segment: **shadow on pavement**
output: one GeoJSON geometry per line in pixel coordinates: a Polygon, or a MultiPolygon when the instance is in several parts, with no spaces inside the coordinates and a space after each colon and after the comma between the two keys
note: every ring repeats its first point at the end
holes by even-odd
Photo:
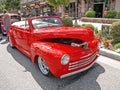
{"type": "Polygon", "coordinates": [[[4,44],[8,43],[6,40],[7,36],[4,36],[0,34],[0,36],[2,39],[1,41],[0,39],[0,44],[4,44]]]}
{"type": "Polygon", "coordinates": [[[39,85],[43,90],[101,90],[100,86],[97,81],[96,81],[99,75],[105,72],[105,69],[100,65],[96,63],[93,66],[93,67],[88,70],[83,72],[76,75],[71,76],[63,79],[57,78],[53,76],[47,77],[41,74],[41,73],[37,65],[38,64],[32,64],[31,60],[20,52],[20,51],[15,48],[16,49],[12,49],[8,44],[7,49],[8,51],[19,64],[21,65],[26,69],[22,72],[29,72],[31,73],[33,77],[39,85]]]}

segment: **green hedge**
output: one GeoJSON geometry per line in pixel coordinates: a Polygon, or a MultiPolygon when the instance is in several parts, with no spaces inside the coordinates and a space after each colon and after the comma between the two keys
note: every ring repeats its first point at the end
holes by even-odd
{"type": "Polygon", "coordinates": [[[82,26],[90,28],[94,31],[94,34],[97,34],[98,32],[98,28],[93,26],[92,24],[82,24],[82,26]]]}
{"type": "Polygon", "coordinates": [[[94,26],[91,24],[82,24],[82,26],[90,28],[93,30],[94,30],[94,26]]]}
{"type": "Polygon", "coordinates": [[[119,20],[120,18],[120,12],[118,12],[117,17],[119,20]]]}
{"type": "Polygon", "coordinates": [[[109,18],[115,18],[117,14],[118,13],[114,10],[108,10],[107,13],[106,17],[109,18]]]}
{"type": "Polygon", "coordinates": [[[62,19],[65,26],[73,26],[73,19],[69,17],[66,17],[62,18],[62,19]]]}
{"type": "Polygon", "coordinates": [[[116,22],[114,22],[110,27],[110,35],[112,36],[113,40],[113,41],[115,44],[120,42],[120,21],[116,22]]]}
{"type": "Polygon", "coordinates": [[[118,43],[113,46],[117,49],[120,49],[120,43],[118,43]]]}
{"type": "Polygon", "coordinates": [[[96,13],[95,11],[91,10],[90,10],[86,12],[85,15],[87,17],[95,17],[96,13]]]}

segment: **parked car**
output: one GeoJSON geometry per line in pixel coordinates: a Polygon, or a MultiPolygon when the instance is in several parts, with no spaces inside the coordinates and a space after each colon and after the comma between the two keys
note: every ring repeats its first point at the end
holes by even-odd
{"type": "MultiPolygon", "coordinates": [[[[9,13],[9,14],[11,18],[11,23],[13,23],[21,20],[21,16],[17,14],[11,13],[9,13]]],[[[5,31],[4,26],[2,22],[1,27],[3,36],[7,34],[6,29],[5,31]]],[[[4,15],[3,14],[3,16],[4,16],[4,15]]]]}
{"type": "Polygon", "coordinates": [[[16,22],[12,24],[10,28],[8,33],[10,46],[13,47],[15,47],[20,50],[20,51],[32,59],[32,63],[38,63],[39,68],[43,75],[49,75],[51,72],[54,76],[58,77],[63,78],[86,70],[92,66],[97,58],[99,54],[99,47],[98,49],[99,43],[99,39],[95,38],[94,37],[93,32],[94,31],[89,28],[82,27],[78,26],[74,27],[70,27],[64,26],[64,25],[60,18],[56,16],[40,16],[36,17],[28,18],[28,20],[24,21],[16,22]]]}

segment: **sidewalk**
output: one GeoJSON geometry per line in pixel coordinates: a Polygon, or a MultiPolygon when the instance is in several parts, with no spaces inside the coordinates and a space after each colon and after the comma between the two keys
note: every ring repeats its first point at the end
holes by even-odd
{"type": "Polygon", "coordinates": [[[100,55],[106,56],[113,59],[118,60],[120,61],[120,54],[116,52],[102,48],[100,50],[100,55]]]}

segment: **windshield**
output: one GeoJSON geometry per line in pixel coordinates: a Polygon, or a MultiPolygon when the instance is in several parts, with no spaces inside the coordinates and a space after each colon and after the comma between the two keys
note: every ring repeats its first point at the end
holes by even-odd
{"type": "Polygon", "coordinates": [[[17,19],[19,22],[21,19],[21,17],[16,15],[11,16],[11,19],[17,19]]]}
{"type": "Polygon", "coordinates": [[[33,28],[36,29],[44,28],[48,27],[59,26],[63,26],[63,25],[60,19],[58,18],[36,18],[38,19],[33,19],[32,22],[33,28]]]}

